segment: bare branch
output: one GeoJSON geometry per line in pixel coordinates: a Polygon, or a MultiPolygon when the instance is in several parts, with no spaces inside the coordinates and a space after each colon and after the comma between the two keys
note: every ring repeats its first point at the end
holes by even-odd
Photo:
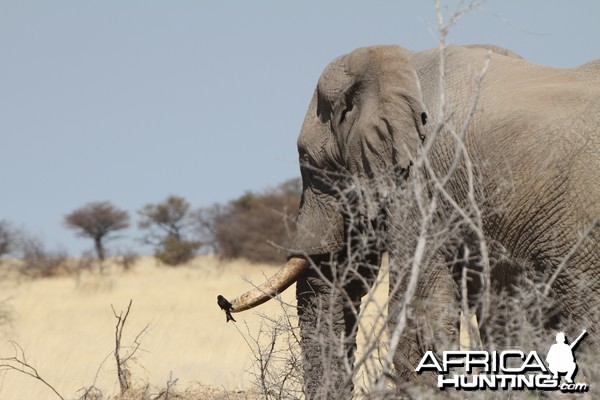
{"type": "Polygon", "coordinates": [[[117,367],[117,372],[121,393],[124,394],[131,388],[131,384],[130,380],[131,376],[126,364],[131,358],[135,352],[139,347],[137,340],[146,328],[136,337],[136,346],[134,346],[134,350],[130,353],[124,356],[121,355],[121,351],[122,345],[121,345],[123,330],[131,309],[132,304],[132,300],[130,300],[124,315],[122,310],[118,315],[117,313],[112,305],[111,306],[114,315],[117,320],[115,327],[115,344],[114,355],[117,367]]]}
{"type": "Polygon", "coordinates": [[[588,227],[580,234],[579,238],[575,244],[571,248],[567,254],[563,257],[560,263],[550,278],[546,283],[543,292],[543,296],[549,296],[551,288],[553,284],[559,275],[570,261],[575,254],[580,248],[586,239],[590,236],[594,229],[600,226],[600,217],[596,217],[588,227]]]}
{"type": "Polygon", "coordinates": [[[40,375],[36,368],[27,362],[24,350],[18,343],[11,341],[11,343],[16,353],[14,357],[0,358],[0,372],[5,371],[13,370],[31,377],[39,381],[51,390],[56,396],[62,400],[65,398],[48,382],[40,375]]]}

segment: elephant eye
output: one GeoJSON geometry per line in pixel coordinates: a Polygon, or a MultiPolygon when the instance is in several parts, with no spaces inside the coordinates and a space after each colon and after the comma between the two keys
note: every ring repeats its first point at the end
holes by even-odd
{"type": "Polygon", "coordinates": [[[427,114],[424,112],[422,112],[421,115],[422,125],[426,125],[428,118],[427,114]]]}
{"type": "Polygon", "coordinates": [[[305,149],[299,149],[300,156],[300,160],[301,164],[305,164],[306,165],[310,164],[311,158],[310,160],[310,156],[308,153],[305,149]]]}
{"type": "Polygon", "coordinates": [[[340,118],[340,124],[344,122],[346,119],[347,113],[353,110],[353,103],[351,102],[349,102],[345,109],[342,112],[340,118]]]}

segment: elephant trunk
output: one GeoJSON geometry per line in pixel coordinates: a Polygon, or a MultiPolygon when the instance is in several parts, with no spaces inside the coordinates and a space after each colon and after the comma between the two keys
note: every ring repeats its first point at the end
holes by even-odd
{"type": "Polygon", "coordinates": [[[278,294],[283,292],[290,286],[295,283],[300,275],[309,268],[310,262],[303,258],[296,257],[292,257],[280,270],[267,281],[251,290],[243,294],[231,302],[232,305],[231,312],[241,312],[255,307],[266,302],[278,294]]]}
{"type": "Polygon", "coordinates": [[[297,280],[296,291],[304,373],[304,392],[306,399],[344,399],[352,397],[355,354],[359,315],[361,307],[361,298],[369,291],[377,277],[380,265],[380,256],[376,251],[350,261],[346,260],[344,254],[314,256],[312,260],[317,268],[311,268],[297,280]]]}
{"type": "Polygon", "coordinates": [[[324,280],[316,270],[311,270],[299,279],[296,286],[298,306],[299,323],[301,334],[301,345],[304,373],[304,392],[306,399],[319,399],[350,398],[353,388],[351,373],[344,368],[345,364],[353,366],[356,333],[352,331],[356,325],[356,317],[347,311],[346,299],[343,292],[331,284],[332,278],[327,269],[320,265],[323,272],[329,276],[324,280]]]}

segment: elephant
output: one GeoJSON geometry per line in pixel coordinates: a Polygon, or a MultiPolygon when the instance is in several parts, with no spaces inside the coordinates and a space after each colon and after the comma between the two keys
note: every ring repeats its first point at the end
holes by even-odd
{"type": "MultiPolygon", "coordinates": [[[[492,293],[502,293],[509,301],[521,283],[535,281],[526,291],[552,303],[540,318],[549,328],[586,326],[596,332],[600,288],[600,59],[571,69],[552,68],[527,61],[511,51],[492,45],[446,46],[414,53],[398,45],[379,45],[357,49],[332,61],[320,76],[298,138],[299,161],[303,184],[296,236],[290,247],[288,262],[273,278],[233,300],[231,312],[241,312],[262,304],[295,283],[306,398],[344,398],[352,395],[357,328],[361,302],[377,278],[384,253],[388,252],[390,285],[388,329],[394,382],[430,381],[430,377],[414,373],[423,351],[458,342],[460,311],[472,311],[491,335],[505,317],[491,318],[497,308],[492,293]]],[[[531,306],[518,301],[507,303],[511,313],[531,306]]]]}

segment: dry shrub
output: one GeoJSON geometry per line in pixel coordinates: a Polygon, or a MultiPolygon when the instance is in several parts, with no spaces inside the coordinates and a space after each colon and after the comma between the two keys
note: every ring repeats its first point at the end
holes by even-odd
{"type": "Polygon", "coordinates": [[[154,256],[163,263],[170,266],[175,266],[183,264],[193,259],[196,254],[201,243],[197,241],[179,239],[172,235],[167,235],[159,247],[155,251],[154,256]]]}
{"type": "Polygon", "coordinates": [[[9,222],[4,220],[0,220],[0,258],[10,253],[14,244],[15,234],[9,222]]]}
{"type": "Polygon", "coordinates": [[[19,244],[21,256],[18,265],[18,269],[21,274],[29,278],[42,278],[67,275],[72,272],[68,262],[68,257],[66,252],[60,250],[50,251],[46,249],[42,241],[36,238],[30,237],[22,237],[19,244]]]}
{"type": "Polygon", "coordinates": [[[225,389],[197,383],[185,388],[179,388],[177,384],[177,379],[171,378],[164,386],[159,388],[151,386],[147,384],[135,386],[124,393],[121,393],[115,396],[106,396],[102,391],[95,387],[92,387],[84,389],[78,400],[254,400],[261,397],[256,392],[250,391],[230,391],[225,389]]]}
{"type": "Polygon", "coordinates": [[[139,259],[140,255],[136,252],[132,250],[123,250],[125,251],[120,251],[116,254],[115,259],[115,263],[121,267],[122,267],[124,271],[128,271],[132,269],[139,259]]]}
{"type": "Polygon", "coordinates": [[[300,352],[299,329],[294,311],[282,303],[283,315],[273,318],[262,314],[261,325],[257,333],[253,332],[246,326],[248,337],[248,343],[253,353],[254,361],[250,373],[253,377],[254,387],[260,390],[261,398],[268,399],[298,399],[303,397],[302,386],[303,381],[302,374],[302,361],[300,352]]]}
{"type": "Polygon", "coordinates": [[[285,260],[286,253],[283,249],[290,245],[290,240],[295,234],[295,223],[299,208],[301,187],[299,179],[293,179],[282,184],[274,189],[259,193],[248,192],[239,198],[231,202],[226,206],[215,206],[211,209],[200,210],[199,218],[200,224],[211,238],[211,242],[217,254],[225,258],[244,258],[254,262],[278,263],[285,260]]]}
{"type": "Polygon", "coordinates": [[[0,338],[11,329],[14,313],[13,307],[9,304],[10,298],[6,298],[1,300],[0,301],[0,338]]]}

